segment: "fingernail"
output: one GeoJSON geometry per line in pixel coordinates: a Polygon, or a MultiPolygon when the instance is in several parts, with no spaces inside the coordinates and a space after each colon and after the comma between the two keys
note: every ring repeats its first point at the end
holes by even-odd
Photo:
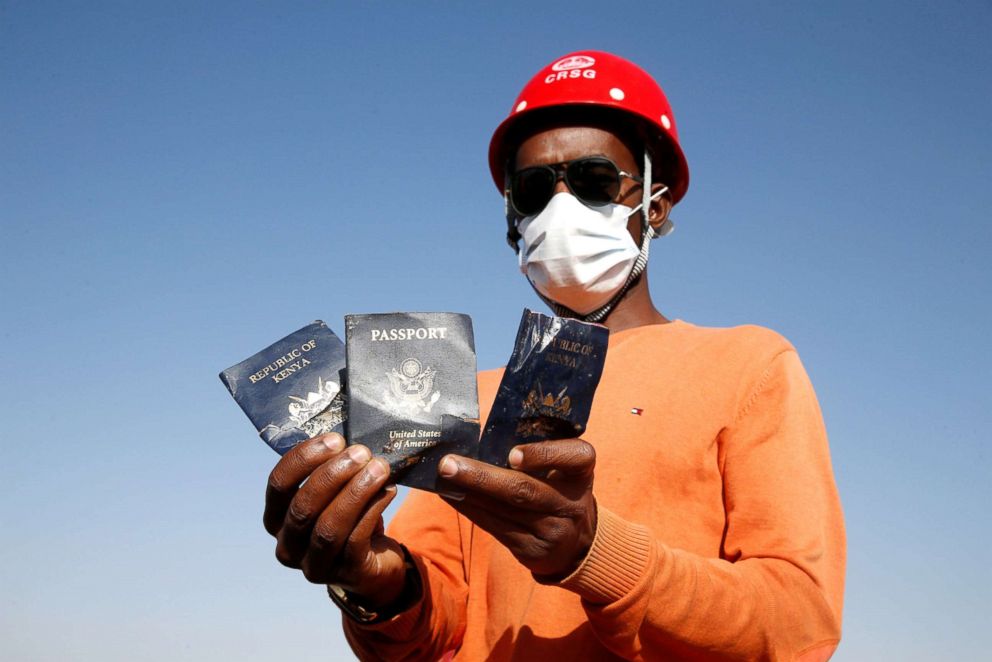
{"type": "Polygon", "coordinates": [[[364,464],[368,462],[371,457],[371,453],[367,447],[360,445],[349,447],[348,454],[351,459],[357,463],[364,464]]]}
{"type": "Polygon", "coordinates": [[[378,479],[387,475],[389,468],[383,460],[377,458],[368,463],[366,470],[374,479],[378,479]]]}
{"type": "Polygon", "coordinates": [[[514,448],[509,454],[508,460],[511,467],[516,468],[522,463],[523,459],[523,453],[519,448],[514,448]]]}
{"type": "Polygon", "coordinates": [[[438,494],[442,497],[449,500],[456,501],[461,501],[465,499],[466,494],[461,492],[455,491],[439,491],[438,494]]]}
{"type": "Polygon", "coordinates": [[[458,469],[456,462],[451,457],[445,457],[441,462],[439,466],[439,472],[442,477],[452,477],[457,473],[458,469]]]}
{"type": "Polygon", "coordinates": [[[327,448],[335,453],[339,453],[344,447],[344,441],[341,435],[334,434],[328,435],[323,438],[323,444],[327,448]]]}

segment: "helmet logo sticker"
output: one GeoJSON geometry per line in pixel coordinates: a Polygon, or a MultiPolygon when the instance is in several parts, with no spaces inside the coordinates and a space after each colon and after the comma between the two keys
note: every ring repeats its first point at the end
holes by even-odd
{"type": "Polygon", "coordinates": [[[615,87],[610,89],[609,93],[611,98],[617,101],[621,101],[625,98],[625,94],[623,90],[615,87]]]}
{"type": "Polygon", "coordinates": [[[589,56],[581,55],[575,55],[560,59],[552,65],[552,70],[557,72],[578,69],[582,69],[590,67],[595,64],[595,59],[589,56]]]}
{"type": "Polygon", "coordinates": [[[544,79],[544,84],[550,84],[561,80],[582,78],[589,79],[595,79],[597,70],[589,68],[595,64],[595,59],[589,56],[581,55],[573,55],[561,59],[552,64],[551,68],[555,73],[549,73],[544,79]]]}

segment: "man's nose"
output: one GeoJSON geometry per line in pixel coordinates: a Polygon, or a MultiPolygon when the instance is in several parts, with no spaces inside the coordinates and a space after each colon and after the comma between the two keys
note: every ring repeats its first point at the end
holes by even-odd
{"type": "Polygon", "coordinates": [[[553,190],[553,196],[561,192],[570,192],[565,180],[563,171],[556,173],[556,179],[555,186],[553,190]]]}

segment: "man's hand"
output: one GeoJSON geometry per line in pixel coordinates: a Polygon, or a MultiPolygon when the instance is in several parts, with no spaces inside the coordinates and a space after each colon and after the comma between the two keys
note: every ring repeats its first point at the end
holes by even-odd
{"type": "Polygon", "coordinates": [[[578,567],[591,546],[596,530],[596,509],[592,491],[595,454],[593,447],[580,438],[527,444],[514,447],[509,456],[510,469],[504,469],[456,455],[447,455],[439,464],[439,474],[445,479],[442,495],[457,510],[492,535],[535,575],[548,581],[562,580],[578,567]]]}
{"type": "Polygon", "coordinates": [[[271,472],[268,483],[263,520],[266,530],[277,539],[276,556],[283,565],[301,570],[308,580],[315,583],[335,583],[364,598],[370,607],[386,606],[402,593],[405,576],[403,551],[396,541],[384,535],[382,514],[397,492],[393,486],[382,489],[390,470],[388,464],[380,458],[373,459],[367,447],[358,445],[345,449],[345,440],[340,434],[330,433],[302,442],[286,454],[271,472]]]}

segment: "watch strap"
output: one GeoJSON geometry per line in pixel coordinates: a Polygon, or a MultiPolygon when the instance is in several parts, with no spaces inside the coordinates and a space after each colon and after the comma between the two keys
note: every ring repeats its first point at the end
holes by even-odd
{"type": "Polygon", "coordinates": [[[374,624],[387,621],[413,606],[421,597],[423,588],[419,570],[409,551],[405,546],[401,545],[404,557],[404,565],[405,571],[403,588],[399,596],[390,604],[382,608],[375,609],[369,608],[362,604],[362,598],[336,584],[327,584],[328,594],[332,601],[346,614],[353,620],[362,624],[374,624]]]}

